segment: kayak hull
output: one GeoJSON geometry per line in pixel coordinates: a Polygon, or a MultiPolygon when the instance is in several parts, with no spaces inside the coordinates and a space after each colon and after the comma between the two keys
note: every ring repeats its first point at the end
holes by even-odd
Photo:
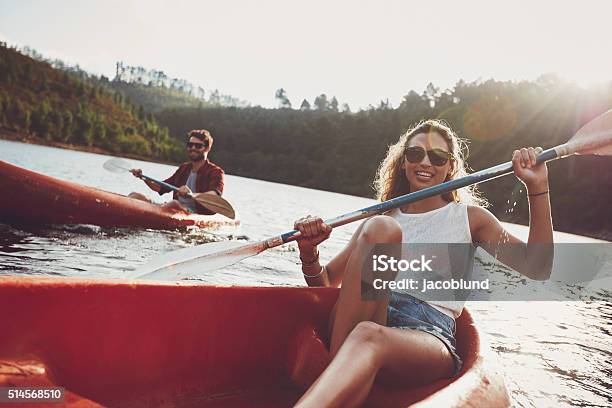
{"type": "MultiPolygon", "coordinates": [[[[107,406],[130,406],[291,407],[329,362],[325,342],[328,317],[338,295],[338,289],[295,287],[222,287],[187,284],[52,278],[0,277],[0,309],[5,317],[0,335],[0,365],[44,367],[44,372],[29,376],[0,375],[0,385],[25,381],[58,384],[78,396],[107,406]]],[[[465,363],[460,376],[423,387],[408,388],[375,386],[365,406],[488,406],[508,406],[508,396],[501,377],[481,355],[478,333],[469,313],[465,311],[457,322],[458,349],[465,363]]]]}
{"type": "Polygon", "coordinates": [[[208,216],[173,210],[167,210],[158,205],[134,199],[121,195],[40,174],[5,162],[0,161],[0,191],[4,192],[0,198],[0,221],[11,223],[39,225],[44,224],[87,224],[105,227],[140,227],[154,229],[172,229],[193,226],[209,229],[225,225],[236,226],[239,222],[220,215],[208,216]]]}

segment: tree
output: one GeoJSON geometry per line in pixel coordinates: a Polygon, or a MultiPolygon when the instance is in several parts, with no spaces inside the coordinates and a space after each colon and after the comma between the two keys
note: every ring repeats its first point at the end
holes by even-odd
{"type": "Polygon", "coordinates": [[[8,95],[4,94],[5,93],[0,93],[0,125],[6,123],[6,114],[8,106],[8,95]]]}
{"type": "Polygon", "coordinates": [[[304,98],[301,104],[300,109],[300,110],[304,111],[306,110],[310,110],[311,108],[311,106],[309,102],[305,99],[304,98]]]}
{"type": "Polygon", "coordinates": [[[315,98],[314,105],[316,109],[316,110],[323,111],[328,109],[329,107],[329,103],[325,94],[321,94],[315,98]]]}
{"type": "Polygon", "coordinates": [[[86,88],[83,82],[81,81],[80,80],[77,86],[77,90],[76,93],[78,97],[83,97],[86,93],[86,88]]]}
{"type": "Polygon", "coordinates": [[[139,105],[138,111],[137,114],[138,119],[143,120],[145,117],[145,113],[143,105],[139,105]]]}
{"type": "Polygon", "coordinates": [[[331,101],[329,106],[332,111],[338,112],[338,109],[339,103],[336,97],[334,96],[331,101]]]}
{"type": "Polygon", "coordinates": [[[210,94],[208,102],[212,105],[219,105],[220,103],[220,95],[218,89],[216,89],[210,94]]]}
{"type": "Polygon", "coordinates": [[[48,138],[51,130],[49,125],[47,116],[51,110],[50,102],[45,98],[40,104],[37,109],[33,113],[31,119],[31,130],[38,134],[40,136],[44,138],[48,138]]]}
{"type": "Polygon", "coordinates": [[[281,88],[276,91],[275,96],[275,97],[278,101],[280,109],[281,108],[291,108],[291,103],[286,94],[286,91],[282,88],[281,88]]]}
{"type": "Polygon", "coordinates": [[[106,137],[106,128],[105,123],[100,119],[102,118],[96,118],[96,119],[93,126],[93,134],[95,139],[94,139],[97,145],[103,145],[105,141],[106,137]]]}
{"type": "Polygon", "coordinates": [[[429,103],[429,104],[431,108],[434,108],[438,99],[440,95],[440,88],[436,87],[430,82],[423,93],[423,97],[430,102],[429,103]]]}
{"type": "Polygon", "coordinates": [[[40,85],[39,92],[47,92],[49,91],[49,87],[47,77],[43,75],[40,85]]]}
{"type": "Polygon", "coordinates": [[[13,105],[11,109],[9,109],[8,122],[12,124],[16,128],[27,132],[30,130],[31,122],[31,113],[29,109],[18,99],[13,101],[13,105]]]}
{"type": "Polygon", "coordinates": [[[69,141],[72,135],[73,131],[73,115],[71,111],[67,109],[65,109],[62,114],[63,122],[63,126],[61,132],[61,141],[65,142],[69,141]]]}
{"type": "Polygon", "coordinates": [[[392,108],[391,104],[390,104],[388,99],[384,100],[381,100],[378,108],[379,110],[383,110],[392,109],[392,108]]]}
{"type": "Polygon", "coordinates": [[[29,82],[34,78],[34,68],[33,64],[29,63],[25,65],[25,68],[23,74],[24,81],[29,82]]]}
{"type": "Polygon", "coordinates": [[[91,117],[91,113],[87,110],[80,108],[77,113],[75,120],[75,127],[73,140],[77,143],[86,145],[91,146],[93,142],[93,125],[91,117]]]}
{"type": "Polygon", "coordinates": [[[63,138],[64,118],[58,109],[52,109],[49,113],[47,117],[50,125],[50,132],[49,137],[57,141],[63,141],[63,138]]]}

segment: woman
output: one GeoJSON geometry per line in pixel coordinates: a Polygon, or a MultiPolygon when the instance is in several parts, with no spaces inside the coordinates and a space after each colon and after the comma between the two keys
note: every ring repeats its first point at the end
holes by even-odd
{"type": "MultiPolygon", "coordinates": [[[[329,237],[332,229],[317,217],[307,217],[296,221],[295,226],[303,235],[298,242],[303,273],[309,286],[341,286],[339,297],[330,317],[330,364],[298,402],[299,407],[359,406],[367,397],[375,379],[408,385],[427,383],[457,375],[462,363],[456,352],[454,339],[455,319],[461,312],[462,306],[424,302],[411,296],[393,293],[390,300],[366,301],[361,298],[361,273],[363,262],[375,244],[424,243],[470,243],[484,247],[502,262],[532,279],[548,280],[552,264],[552,252],[536,250],[537,244],[553,243],[553,232],[548,191],[548,178],[546,164],[536,165],[536,157],[542,148],[525,148],[513,152],[512,158],[514,173],[526,186],[529,198],[530,226],[527,244],[507,232],[493,215],[477,204],[482,202],[471,188],[425,199],[364,221],[358,228],[345,248],[324,267],[319,262],[318,245],[329,237]],[[499,246],[500,243],[516,244],[499,246]]],[[[379,169],[375,183],[379,199],[383,201],[460,177],[466,173],[461,141],[449,127],[437,120],[429,120],[412,127],[389,150],[379,169]]]]}

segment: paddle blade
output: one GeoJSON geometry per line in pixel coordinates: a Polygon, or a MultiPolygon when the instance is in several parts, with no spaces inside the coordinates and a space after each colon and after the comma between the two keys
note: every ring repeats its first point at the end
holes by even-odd
{"type": "Polygon", "coordinates": [[[570,154],[574,153],[579,154],[612,155],[612,109],[592,120],[583,126],[566,144],[570,151],[570,154]]]}
{"type": "Polygon", "coordinates": [[[136,278],[152,280],[178,280],[204,274],[211,271],[231,265],[249,257],[256,255],[265,250],[265,242],[246,244],[236,241],[224,241],[204,244],[167,253],[153,258],[136,271],[136,278]]]}
{"type": "Polygon", "coordinates": [[[201,193],[193,194],[194,200],[205,207],[209,209],[225,216],[231,219],[235,219],[236,216],[235,211],[232,206],[228,201],[221,197],[215,194],[201,193]]]}
{"type": "Polygon", "coordinates": [[[126,160],[119,158],[111,158],[104,163],[103,166],[106,170],[116,173],[124,173],[128,172],[132,168],[131,163],[126,160]]]}

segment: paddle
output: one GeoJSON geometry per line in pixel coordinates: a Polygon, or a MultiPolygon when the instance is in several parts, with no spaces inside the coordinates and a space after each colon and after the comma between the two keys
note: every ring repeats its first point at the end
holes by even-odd
{"type": "MultiPolygon", "coordinates": [[[[188,196],[206,208],[223,215],[231,219],[235,219],[235,211],[229,202],[221,197],[220,196],[206,193],[188,194],[188,196]]],[[[120,158],[111,158],[102,165],[105,169],[115,173],[123,173],[130,172],[130,169],[133,168],[129,162],[120,158]]],[[[174,191],[179,192],[178,188],[162,181],[157,180],[148,176],[141,174],[139,178],[150,181],[174,191]]]]}
{"type": "MultiPolygon", "coordinates": [[[[149,279],[177,279],[202,274],[219,268],[228,266],[269,249],[297,239],[301,235],[296,229],[281,235],[250,244],[241,244],[233,241],[212,243],[183,249],[155,257],[137,270],[138,277],[149,279]]],[[[398,197],[325,221],[329,225],[333,228],[376,215],[407,204],[512,173],[513,169],[512,162],[508,162],[476,172],[470,175],[398,197]]],[[[586,124],[566,143],[544,151],[537,157],[537,164],[575,154],[587,154],[612,155],[612,110],[609,110],[586,124]]]]}

